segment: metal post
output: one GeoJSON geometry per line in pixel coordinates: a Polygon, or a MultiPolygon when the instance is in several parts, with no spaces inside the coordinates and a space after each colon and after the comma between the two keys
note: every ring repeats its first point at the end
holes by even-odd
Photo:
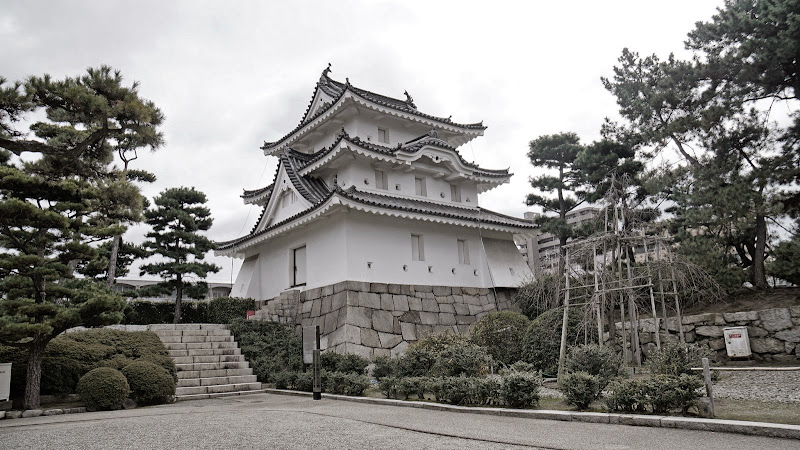
{"type": "Polygon", "coordinates": [[[702,358],[703,371],[705,383],[706,391],[708,397],[710,401],[711,413],[711,417],[714,418],[715,416],[715,403],[714,401],[712,383],[710,374],[709,359],[707,358],[702,358]]]}
{"type": "Polygon", "coordinates": [[[320,368],[320,350],[316,348],[313,352],[313,397],[312,395],[313,400],[321,400],[321,391],[320,368]]]}

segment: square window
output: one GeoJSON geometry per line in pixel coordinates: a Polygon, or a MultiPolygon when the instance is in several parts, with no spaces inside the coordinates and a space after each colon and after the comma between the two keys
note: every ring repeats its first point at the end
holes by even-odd
{"type": "Polygon", "coordinates": [[[388,130],[378,128],[378,142],[387,144],[389,143],[389,139],[388,130]]]}
{"type": "Polygon", "coordinates": [[[458,248],[458,254],[459,264],[470,265],[469,250],[468,241],[459,239],[457,240],[458,248]]]}
{"type": "Polygon", "coordinates": [[[416,177],[415,180],[415,191],[416,195],[421,196],[427,196],[426,183],[426,178],[416,177]]]}
{"type": "Polygon", "coordinates": [[[412,259],[414,261],[424,261],[424,241],[422,235],[411,234],[412,259]]]}

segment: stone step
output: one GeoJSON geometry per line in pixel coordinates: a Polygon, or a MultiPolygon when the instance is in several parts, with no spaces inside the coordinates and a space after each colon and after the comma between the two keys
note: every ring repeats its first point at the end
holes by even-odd
{"type": "Polygon", "coordinates": [[[173,357],[174,362],[177,364],[208,363],[227,362],[241,362],[245,360],[243,355],[213,355],[209,356],[191,356],[173,357]]]}
{"type": "Polygon", "coordinates": [[[201,370],[182,370],[177,372],[178,379],[201,378],[232,376],[253,375],[253,368],[243,368],[241,369],[223,369],[201,370]]]}
{"type": "Polygon", "coordinates": [[[164,330],[198,330],[221,329],[227,330],[227,326],[223,324],[152,324],[148,326],[148,330],[154,332],[164,330]]]}
{"type": "Polygon", "coordinates": [[[266,391],[263,389],[259,389],[255,390],[239,391],[219,393],[209,394],[197,394],[176,396],[174,400],[179,401],[197,400],[213,398],[228,397],[242,395],[247,395],[252,394],[263,393],[266,391]]]}
{"type": "Polygon", "coordinates": [[[176,388],[176,396],[192,395],[199,394],[209,394],[224,393],[238,391],[256,390],[261,389],[261,383],[257,382],[248,382],[246,383],[227,384],[191,387],[182,387],[176,388]]]}
{"type": "Polygon", "coordinates": [[[169,356],[173,357],[198,356],[228,355],[241,355],[241,350],[237,348],[219,348],[217,349],[207,349],[175,350],[168,350],[169,356]]]}
{"type": "Polygon", "coordinates": [[[219,370],[220,369],[245,369],[249,368],[249,364],[246,360],[241,362],[227,362],[205,363],[198,363],[176,364],[176,368],[178,372],[185,371],[219,370]]]}
{"type": "Polygon", "coordinates": [[[184,334],[180,335],[169,335],[159,336],[159,338],[164,344],[187,343],[203,343],[226,342],[233,342],[234,339],[232,335],[187,335],[184,334]]]}
{"type": "Polygon", "coordinates": [[[177,387],[186,387],[209,386],[214,385],[237,384],[256,382],[258,378],[254,375],[243,375],[239,376],[226,376],[203,378],[191,378],[179,379],[178,382],[177,387]]]}
{"type": "Polygon", "coordinates": [[[234,341],[229,342],[213,342],[191,343],[164,343],[165,347],[169,350],[182,350],[205,349],[230,348],[238,348],[238,344],[234,341]]]}
{"type": "Polygon", "coordinates": [[[225,329],[208,329],[204,330],[157,330],[153,332],[162,339],[171,339],[177,336],[230,336],[231,334],[229,330],[225,329]]]}

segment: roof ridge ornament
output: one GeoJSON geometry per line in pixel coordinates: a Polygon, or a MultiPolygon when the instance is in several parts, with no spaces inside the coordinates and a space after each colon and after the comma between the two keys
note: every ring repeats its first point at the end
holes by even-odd
{"type": "Polygon", "coordinates": [[[322,72],[320,79],[321,80],[328,78],[328,75],[331,71],[331,63],[328,63],[328,65],[322,72]]]}
{"type": "Polygon", "coordinates": [[[417,109],[415,103],[414,105],[413,97],[409,94],[407,90],[406,91],[405,89],[404,94],[406,97],[406,103],[412,108],[416,110],[417,109]]]}
{"type": "Polygon", "coordinates": [[[432,138],[439,139],[439,135],[436,129],[430,129],[432,130],[427,133],[427,136],[432,138]]]}

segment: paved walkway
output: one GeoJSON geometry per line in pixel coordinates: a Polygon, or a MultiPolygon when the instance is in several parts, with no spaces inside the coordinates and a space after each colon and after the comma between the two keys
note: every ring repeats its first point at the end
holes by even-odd
{"type": "Polygon", "coordinates": [[[778,449],[800,448],[800,441],[709,432],[501,417],[357,403],[327,399],[315,402],[309,398],[268,394],[256,394],[232,398],[192,401],[133,410],[66,415],[0,421],[0,447],[7,449],[98,449],[143,448],[153,449],[286,448],[334,448],[495,449],[504,448],[651,449],[778,449]]]}

